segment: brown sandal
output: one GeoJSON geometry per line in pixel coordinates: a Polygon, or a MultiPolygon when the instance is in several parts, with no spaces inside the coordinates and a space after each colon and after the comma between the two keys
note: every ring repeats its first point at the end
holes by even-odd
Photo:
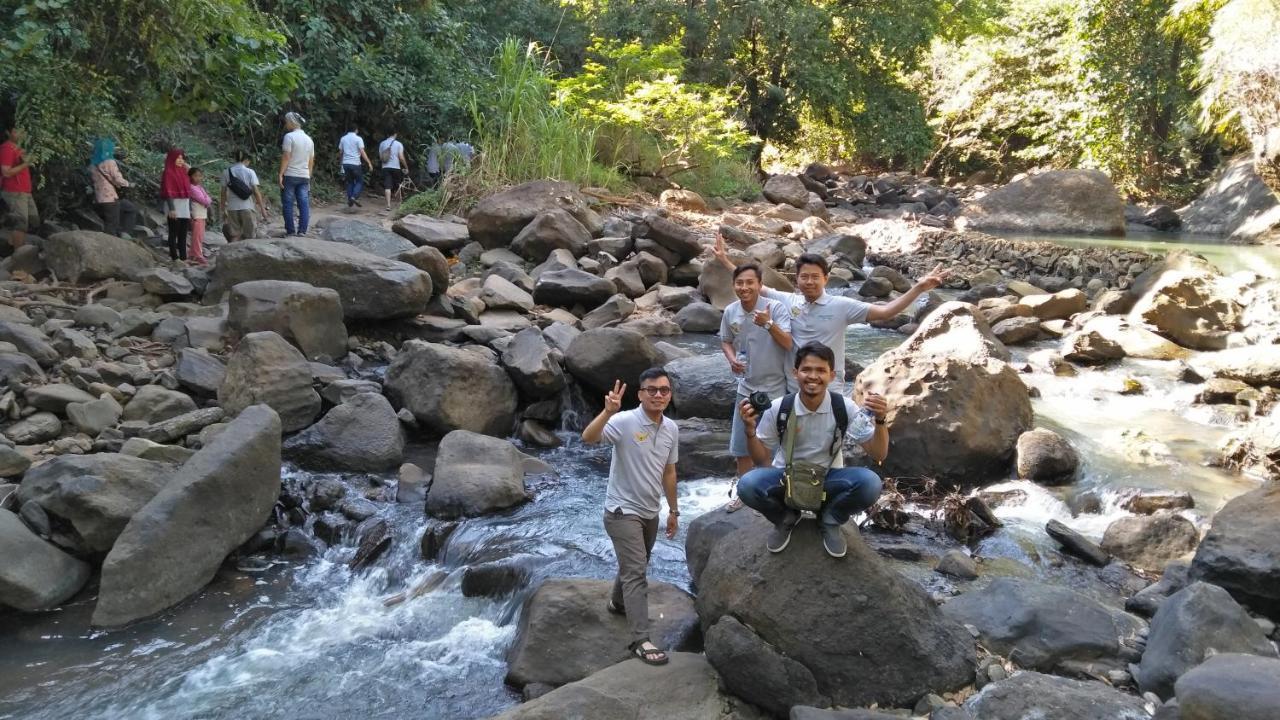
{"type": "Polygon", "coordinates": [[[657,666],[668,664],[669,658],[666,652],[654,646],[650,649],[646,649],[641,646],[647,643],[652,644],[648,639],[634,642],[630,647],[632,654],[642,662],[648,665],[657,666]]]}

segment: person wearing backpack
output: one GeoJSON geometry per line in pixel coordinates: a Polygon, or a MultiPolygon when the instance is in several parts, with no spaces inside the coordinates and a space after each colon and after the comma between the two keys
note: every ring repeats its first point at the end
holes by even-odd
{"type": "Polygon", "coordinates": [[[381,164],[382,181],[387,212],[392,209],[392,195],[400,186],[409,168],[404,146],[397,138],[397,133],[392,133],[379,144],[379,153],[381,164]]]}
{"type": "Polygon", "coordinates": [[[243,150],[237,150],[234,156],[235,163],[222,174],[220,202],[224,212],[224,233],[229,242],[256,238],[256,225],[255,208],[263,223],[267,221],[265,202],[260,190],[258,177],[249,165],[249,155],[243,150]]]}
{"type": "Polygon", "coordinates": [[[848,397],[828,389],[835,379],[835,355],[830,347],[812,342],[796,350],[794,375],[800,389],[777,400],[759,418],[749,402],[743,402],[738,409],[748,433],[748,445],[757,467],[739,481],[738,492],[745,505],[758,511],[775,526],[767,540],[767,549],[775,554],[785,549],[803,511],[814,512],[825,550],[832,558],[844,557],[848,547],[841,528],[852,515],[869,509],[881,494],[881,478],[868,467],[844,467],[842,448],[846,435],[860,445],[877,464],[885,459],[890,443],[885,417],[889,407],[884,397],[868,392],[860,409],[848,397]],[[776,446],[770,466],[770,450],[766,444],[776,446]]]}

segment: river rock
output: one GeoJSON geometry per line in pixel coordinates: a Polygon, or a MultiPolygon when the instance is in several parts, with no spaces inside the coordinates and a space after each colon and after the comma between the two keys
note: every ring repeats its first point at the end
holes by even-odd
{"type": "Polygon", "coordinates": [[[664,369],[669,373],[673,388],[673,404],[681,417],[731,418],[736,409],[737,379],[729,370],[728,365],[721,354],[701,355],[679,359],[667,364],[664,369]]]}
{"type": "Polygon", "coordinates": [[[200,431],[209,426],[222,420],[225,414],[221,407],[208,407],[199,409],[137,429],[125,428],[126,433],[158,443],[166,443],[173,442],[200,431]]]}
{"type": "Polygon", "coordinates": [[[1025,670],[1005,680],[988,685],[965,703],[965,707],[974,717],[983,720],[1108,720],[1152,720],[1141,698],[1117,690],[1102,682],[1073,680],[1025,670]]]}
{"type": "Polygon", "coordinates": [[[0,555],[6,559],[0,566],[0,605],[27,612],[53,608],[68,600],[86,584],[92,571],[88,564],[68,555],[31,532],[15,513],[0,508],[0,555]]]}
{"type": "Polygon", "coordinates": [[[387,370],[384,388],[394,406],[408,409],[421,425],[436,434],[445,435],[458,429],[504,437],[511,432],[518,398],[515,386],[491,350],[476,346],[456,347],[413,340],[405,343],[387,370]]]}
{"type": "Polygon", "coordinates": [[[279,280],[300,282],[331,289],[338,293],[345,318],[349,320],[378,320],[415,315],[423,312],[432,294],[431,278],[428,274],[408,264],[380,257],[344,244],[304,238],[291,238],[282,240],[236,242],[220,251],[205,298],[206,303],[215,302],[240,283],[255,280],[279,280]]]}
{"type": "Polygon", "coordinates": [[[311,369],[304,356],[275,332],[265,331],[246,334],[229,358],[224,382],[218,391],[218,405],[230,415],[235,415],[251,405],[266,404],[279,414],[279,420],[285,432],[293,432],[308,427],[319,413],[321,406],[320,397],[313,388],[311,369]]]}
{"type": "Polygon", "coordinates": [[[1005,345],[1017,345],[1033,341],[1039,338],[1042,333],[1041,322],[1038,318],[1030,316],[1014,316],[996,322],[991,328],[994,335],[1005,345]]]}
{"type": "Polygon", "coordinates": [[[702,655],[676,651],[665,666],[653,667],[644,665],[637,659],[612,665],[582,680],[563,686],[496,716],[490,720],[553,720],[626,718],[630,720],[748,720],[756,715],[745,715],[735,708],[733,700],[721,693],[716,672],[702,655]]]}
{"type": "Polygon", "coordinates": [[[1081,290],[1072,288],[1052,294],[1024,296],[1019,300],[1019,304],[1029,309],[1032,315],[1042,320],[1067,319],[1073,315],[1088,309],[1088,298],[1081,290]]]}
{"type": "Polygon", "coordinates": [[[524,455],[508,441],[464,430],[454,430],[446,435],[440,444],[431,486],[427,498],[427,512],[436,517],[447,519],[484,514],[518,505],[529,499],[524,483],[524,455]]]}
{"type": "Polygon", "coordinates": [[[1236,348],[1210,353],[1201,353],[1192,362],[1192,367],[1204,377],[1215,377],[1236,380],[1257,386],[1280,386],[1280,345],[1260,345],[1236,348]]]}
{"type": "Polygon", "coordinates": [[[170,390],[158,385],[146,385],[139,390],[124,408],[123,417],[124,421],[141,421],[152,424],[196,410],[195,402],[188,396],[180,392],[170,390]]]}
{"type": "MultiPolygon", "coordinates": [[[[725,535],[715,546],[698,579],[697,611],[710,640],[719,636],[714,630],[722,619],[731,618],[772,648],[775,653],[811,673],[818,696],[806,699],[805,705],[909,704],[925,693],[955,690],[973,681],[976,662],[972,639],[963,627],[945,617],[921,588],[889,569],[855,532],[844,530],[849,543],[846,558],[828,558],[812,525],[801,523],[784,554],[768,553],[764,543],[771,526],[757,516],[749,525],[725,535]],[[825,602],[821,598],[840,598],[839,602],[825,602]]],[[[734,663],[716,666],[728,688],[739,696],[752,692],[748,682],[759,677],[749,666],[734,663]]],[[[706,649],[710,660],[733,656],[733,649],[712,641],[706,649]]]]}
{"type": "Polygon", "coordinates": [[[719,331],[722,315],[721,310],[710,304],[701,302],[694,302],[680,309],[676,314],[674,319],[684,333],[713,333],[719,331]]]}
{"type": "Polygon", "coordinates": [[[1144,570],[1158,571],[1170,561],[1192,553],[1199,540],[1199,533],[1191,522],[1180,515],[1165,512],[1161,514],[1121,517],[1107,527],[1100,545],[1105,551],[1144,570]]]}
{"type": "MultiPolygon", "coordinates": [[[[14,448],[10,445],[0,442],[0,478],[16,478],[22,476],[32,464],[30,458],[14,448]]],[[[14,485],[6,485],[0,484],[0,486],[8,489],[0,492],[0,507],[6,507],[6,497],[16,504],[18,487],[14,485]]]]}
{"type": "Polygon", "coordinates": [[[148,502],[168,481],[172,466],[116,453],[98,453],[89,455],[62,455],[28,469],[19,488],[20,503],[35,502],[48,514],[70,524],[70,529],[65,537],[55,537],[56,541],[78,552],[96,554],[107,552],[133,515],[148,502]]]}
{"type": "Polygon", "coordinates": [[[586,200],[572,183],[548,180],[537,180],[519,185],[480,200],[467,216],[467,227],[471,238],[486,249],[504,247],[510,244],[520,231],[541,213],[549,210],[560,209],[569,213],[594,236],[602,229],[602,221],[587,205],[586,200]]]}
{"type": "Polygon", "coordinates": [[[66,408],[70,403],[79,403],[90,402],[94,400],[94,396],[74,386],[63,383],[55,383],[28,389],[24,395],[26,402],[37,409],[60,414],[65,414],[66,408]]]}
{"type": "Polygon", "coordinates": [[[1230,433],[1224,440],[1222,446],[1222,463],[1229,468],[1236,468],[1274,481],[1280,478],[1280,411],[1273,409],[1270,415],[1259,417],[1230,433]]]}
{"type": "Polygon", "coordinates": [[[400,423],[395,411],[385,397],[378,393],[368,392],[358,394],[333,408],[320,421],[289,439],[284,448],[287,454],[303,465],[324,470],[341,469],[356,472],[376,472],[396,468],[403,462],[404,438],[400,423]]]}
{"type": "Polygon", "coordinates": [[[1245,307],[1241,320],[1245,337],[1253,345],[1271,345],[1280,343],[1280,281],[1270,280],[1256,284],[1252,290],[1252,298],[1245,307]]]}
{"type": "Polygon", "coordinates": [[[3,433],[8,440],[19,445],[32,445],[56,439],[62,433],[62,423],[55,414],[48,412],[37,412],[9,426],[3,433]]]}
{"type": "Polygon", "coordinates": [[[484,303],[488,310],[511,310],[523,312],[529,312],[534,308],[535,302],[531,294],[498,274],[493,274],[486,277],[479,297],[484,303]]]}
{"type": "Polygon", "coordinates": [[[645,336],[633,331],[619,328],[602,328],[583,332],[575,337],[565,354],[565,364],[571,375],[593,393],[601,397],[612,390],[615,381],[620,380],[629,386],[628,397],[623,400],[625,404],[633,403],[640,373],[657,364],[657,353],[653,345],[645,336]]]}
{"type": "Polygon", "coordinates": [[[415,244],[399,235],[372,224],[349,218],[333,217],[329,218],[320,234],[321,239],[331,242],[345,244],[379,257],[390,258],[414,248],[415,244]]]}
{"type": "Polygon", "coordinates": [[[585,255],[592,234],[570,213],[557,207],[538,213],[515,237],[511,243],[511,249],[530,262],[539,263],[544,262],[554,249],[566,249],[576,257],[585,255]]]}
{"type": "MultiPolygon", "coordinates": [[[[578,680],[629,658],[629,635],[626,617],[611,614],[605,609],[613,587],[613,581],[581,579],[549,579],[542,583],[524,603],[516,639],[507,654],[508,668],[506,683],[518,688],[534,682],[558,686],[578,680]]],[[[649,581],[649,616],[654,620],[652,641],[668,651],[697,650],[699,632],[693,597],[668,583],[649,581]]]]}
{"type": "Polygon", "coordinates": [[[1146,646],[1136,677],[1143,692],[1152,692],[1165,699],[1173,696],[1177,679],[1215,653],[1244,653],[1275,658],[1278,651],[1261,629],[1224,589],[1202,582],[1195,582],[1164,600],[1152,620],[1146,646]]]}
{"type": "Polygon", "coordinates": [[[717,621],[706,633],[707,659],[717,668],[734,667],[734,674],[728,685],[737,696],[778,716],[785,716],[793,707],[814,704],[828,705],[827,697],[822,693],[812,672],[802,664],[780,653],[732,615],[726,615],[717,621]]]}
{"type": "Polygon", "coordinates": [[[1182,676],[1175,685],[1181,720],[1272,720],[1280,703],[1280,660],[1244,654],[1224,653],[1212,657],[1182,676]]]}
{"type": "Polygon", "coordinates": [[[272,331],[292,342],[309,358],[324,356],[333,359],[343,358],[347,352],[347,332],[344,324],[342,305],[336,291],[299,282],[260,280],[241,283],[232,288],[226,325],[236,338],[253,332],[272,331]]]}
{"type": "Polygon", "coordinates": [[[525,397],[535,399],[554,397],[563,390],[566,384],[566,379],[560,364],[540,330],[533,328],[527,328],[514,335],[502,352],[502,362],[507,372],[525,397]]]}
{"type": "Polygon", "coordinates": [[[724,477],[734,466],[735,461],[728,451],[730,428],[728,417],[721,419],[706,419],[702,418],[682,419],[677,421],[680,431],[680,451],[677,466],[677,477],[682,478],[709,477],[724,477]]]}
{"type": "Polygon", "coordinates": [[[393,223],[392,231],[418,246],[429,246],[444,252],[454,252],[459,250],[470,242],[470,236],[466,225],[423,215],[408,215],[393,223]]]}
{"type": "Polygon", "coordinates": [[[771,176],[764,184],[763,193],[768,200],[775,203],[790,205],[797,208],[804,209],[808,202],[808,190],[800,179],[793,175],[781,174],[771,176]]]}
{"type": "Polygon", "coordinates": [[[922,322],[913,335],[899,347],[883,354],[856,378],[858,392],[877,392],[888,398],[891,447],[883,469],[888,475],[924,475],[941,479],[957,479],[973,482],[980,478],[1004,474],[1011,463],[1018,437],[1032,426],[1032,412],[1027,390],[1016,372],[1006,361],[1008,353],[973,306],[949,301],[922,322]]]}
{"type": "Polygon", "coordinates": [[[1099,364],[1123,358],[1125,353],[1122,347],[1117,343],[1109,339],[1096,329],[1090,329],[1072,333],[1063,339],[1062,348],[1062,356],[1069,361],[1084,364],[1099,364]]]}
{"type": "Polygon", "coordinates": [[[226,367],[221,360],[209,354],[207,350],[195,348],[184,348],[179,353],[175,369],[175,376],[181,386],[196,394],[208,397],[215,396],[226,376],[226,367]]]}
{"type": "Polygon", "coordinates": [[[1144,624],[1141,620],[1111,608],[1069,589],[1016,578],[997,578],[983,589],[964,593],[943,605],[943,613],[958,622],[975,627],[981,643],[995,653],[1009,657],[1019,667],[1047,672],[1054,672],[1064,663],[1094,662],[1103,667],[1124,668],[1124,662],[1120,658],[1120,638],[1135,635],[1144,624]]]}
{"type": "Polygon", "coordinates": [[[679,261],[675,263],[668,263],[673,267],[683,262],[696,257],[702,252],[703,246],[694,233],[687,228],[655,213],[651,213],[646,216],[645,223],[648,228],[646,236],[676,255],[679,261]]]}
{"type": "Polygon", "coordinates": [[[93,401],[69,404],[66,409],[67,417],[76,427],[80,431],[90,436],[96,436],[104,430],[115,425],[120,420],[124,410],[120,405],[111,395],[104,393],[102,397],[93,401]]]}
{"type": "Polygon", "coordinates": [[[1068,552],[1098,567],[1103,567],[1109,563],[1111,557],[1101,547],[1081,534],[1055,519],[1046,523],[1045,530],[1047,534],[1057,542],[1068,552]]]}
{"type": "Polygon", "coordinates": [[[160,612],[203,588],[213,577],[227,555],[253,536],[269,519],[281,489],[281,422],[276,412],[266,405],[255,405],[245,409],[173,475],[172,479],[131,519],[103,563],[99,598],[91,621],[97,626],[118,626],[160,612]]]}
{"type": "Polygon", "coordinates": [[[615,294],[598,307],[584,316],[581,321],[582,327],[587,330],[618,325],[634,313],[636,304],[622,294],[615,294]]]}
{"type": "Polygon", "coordinates": [[[438,295],[444,292],[450,283],[450,270],[449,261],[439,249],[427,245],[423,245],[393,256],[394,260],[405,263],[426,272],[431,277],[433,295],[438,295]]]}
{"type": "Polygon", "coordinates": [[[1174,360],[1186,357],[1190,354],[1186,349],[1123,316],[1113,315],[1102,315],[1088,319],[1082,327],[1082,332],[1093,333],[1119,348],[1125,356],[1134,358],[1160,360],[1174,360]]]}
{"type": "Polygon", "coordinates": [[[1079,456],[1073,446],[1064,438],[1056,432],[1043,428],[1036,428],[1019,436],[1016,447],[1016,465],[1018,477],[1042,484],[1051,485],[1068,483],[1074,480],[1079,467],[1079,456]]]}
{"type": "Polygon", "coordinates": [[[9,361],[3,364],[14,368],[4,367],[3,374],[8,377],[24,373],[27,365],[20,360],[23,355],[35,360],[41,367],[52,367],[61,360],[61,355],[50,343],[48,338],[41,330],[26,324],[0,320],[0,341],[11,343],[22,354],[5,353],[5,358],[9,361]]]}
{"type": "MultiPolygon", "coordinates": [[[[754,522],[754,514],[747,512],[727,512],[723,506],[696,517],[689,523],[685,543],[685,554],[688,570],[695,586],[714,548],[723,537],[754,522]]],[[[682,440],[684,439],[682,427],[682,440]]]]}
{"type": "Polygon", "coordinates": [[[87,284],[102,280],[117,279],[130,280],[138,273],[156,265],[156,258],[142,245],[103,233],[87,231],[70,231],[52,234],[45,239],[42,250],[44,260],[51,271],[64,281],[76,284],[87,284]]]}
{"type": "Polygon", "coordinates": [[[1201,195],[1177,212],[1182,220],[1182,229],[1189,233],[1227,236],[1238,242],[1247,242],[1264,239],[1274,233],[1274,228],[1280,224],[1280,201],[1257,173],[1254,159],[1246,154],[1237,157],[1220,167],[1201,195]]]}
{"type": "Polygon", "coordinates": [[[1232,499],[1215,515],[1210,530],[1201,542],[1191,566],[1191,577],[1226,588],[1240,603],[1280,620],[1280,556],[1275,550],[1280,544],[1280,524],[1275,519],[1280,516],[1280,484],[1271,484],[1232,499]]]}
{"type": "Polygon", "coordinates": [[[1144,322],[1155,328],[1157,332],[1185,347],[1203,350],[1226,348],[1228,335],[1240,327],[1243,308],[1237,300],[1238,294],[1217,276],[1201,272],[1183,272],[1170,270],[1160,275],[1146,294],[1138,298],[1130,314],[1131,318],[1144,322]]]}
{"type": "Polygon", "coordinates": [[[964,207],[959,229],[997,230],[1040,233],[1124,235],[1124,201],[1108,177],[1098,170],[1056,170],[1025,177],[998,188],[964,207]]]}
{"type": "Polygon", "coordinates": [[[534,301],[540,304],[569,308],[579,305],[587,309],[593,309],[611,297],[617,291],[613,282],[578,269],[570,268],[544,272],[537,278],[533,293],[534,301]]]}
{"type": "Polygon", "coordinates": [[[26,354],[18,352],[0,352],[0,384],[12,386],[16,382],[25,382],[31,378],[42,383],[45,378],[44,374],[36,360],[26,354]]]}

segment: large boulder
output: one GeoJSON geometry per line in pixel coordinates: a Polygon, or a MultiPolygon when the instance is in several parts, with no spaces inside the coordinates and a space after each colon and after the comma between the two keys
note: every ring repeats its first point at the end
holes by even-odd
{"type": "Polygon", "coordinates": [[[682,262],[696,257],[702,252],[703,246],[694,233],[684,226],[662,216],[651,213],[646,218],[645,224],[649,227],[646,236],[675,255],[682,262]]]}
{"type": "Polygon", "coordinates": [[[415,315],[423,312],[433,292],[429,274],[408,264],[380,257],[343,244],[304,238],[291,238],[282,240],[237,242],[220,251],[205,296],[205,303],[216,302],[238,284],[253,280],[287,280],[333,289],[338,293],[346,320],[378,320],[415,315]]]}
{"type": "Polygon", "coordinates": [[[311,367],[304,356],[274,331],[249,333],[240,342],[228,360],[225,378],[218,391],[218,405],[232,417],[251,405],[266,404],[279,414],[279,420],[285,432],[293,432],[311,425],[321,410],[321,396],[313,389],[311,367]]]}
{"type": "Polygon", "coordinates": [[[1136,677],[1141,689],[1167,699],[1173,695],[1177,679],[1215,653],[1244,653],[1275,658],[1278,652],[1260,627],[1226,591],[1216,586],[1201,582],[1195,582],[1166,599],[1160,606],[1152,620],[1146,646],[1136,677]]]}
{"type": "Polygon", "coordinates": [[[989,684],[965,703],[965,707],[975,719],[988,720],[1152,720],[1141,698],[1121,692],[1102,682],[1073,680],[1025,670],[1003,681],[989,684]]]}
{"type": "Polygon", "coordinates": [[[176,472],[170,482],[128,522],[103,564],[98,601],[91,621],[98,626],[118,626],[163,611],[201,589],[211,580],[226,556],[258,532],[269,519],[281,489],[281,422],[275,411],[262,404],[246,408],[176,472]]]}
{"type": "Polygon", "coordinates": [[[1273,409],[1270,415],[1257,418],[1230,433],[1222,443],[1222,460],[1225,466],[1239,468],[1244,472],[1252,473],[1267,478],[1273,482],[1280,481],[1280,412],[1273,409]]]}
{"type": "Polygon", "coordinates": [[[303,465],[324,470],[342,469],[357,472],[375,472],[396,468],[403,462],[404,440],[401,424],[396,412],[386,398],[375,392],[364,392],[356,395],[330,410],[320,421],[289,439],[285,446],[287,454],[303,465]]]}
{"type": "Polygon", "coordinates": [[[524,483],[525,456],[508,441],[464,430],[454,430],[446,435],[440,444],[427,501],[427,513],[445,519],[479,515],[515,506],[529,500],[524,483]]]}
{"type": "Polygon", "coordinates": [[[0,341],[9,343],[17,348],[18,353],[2,353],[3,362],[0,366],[6,379],[15,379],[25,376],[41,376],[39,369],[31,364],[32,359],[41,367],[51,367],[61,360],[61,355],[49,341],[48,337],[39,329],[27,324],[8,321],[0,321],[0,341]]]}
{"type": "Polygon", "coordinates": [[[459,250],[471,241],[467,225],[421,215],[408,215],[393,223],[392,230],[397,234],[407,239],[416,246],[428,246],[444,252],[453,252],[459,250]]]}
{"type": "Polygon", "coordinates": [[[1049,485],[1068,483],[1074,480],[1079,467],[1079,455],[1072,445],[1058,433],[1044,428],[1037,428],[1019,435],[1016,447],[1016,468],[1018,477],[1049,485]]]}
{"type": "Polygon", "coordinates": [[[557,357],[539,329],[530,327],[517,333],[502,351],[502,363],[520,391],[526,398],[537,399],[553,397],[562,391],[567,382],[557,357]]]}
{"type": "Polygon", "coordinates": [[[576,257],[586,254],[591,234],[571,213],[558,208],[554,208],[540,213],[521,230],[511,242],[511,249],[525,259],[535,263],[542,263],[555,249],[566,249],[576,257]]]}
{"type": "Polygon", "coordinates": [[[1019,437],[1031,427],[1033,416],[1028,391],[1017,373],[1006,361],[1009,352],[994,336],[984,318],[972,305],[949,301],[924,320],[914,334],[899,347],[883,354],[857,377],[857,392],[876,392],[888,398],[891,447],[883,469],[887,475],[923,475],[942,479],[974,481],[1007,473],[1019,437]]]}
{"type": "Polygon", "coordinates": [[[716,672],[702,655],[678,652],[672,654],[667,665],[653,667],[631,660],[611,666],[577,682],[566,685],[496,716],[490,720],[601,720],[619,718],[630,720],[746,720],[751,717],[735,710],[730,699],[721,693],[716,672]]]}
{"type": "Polygon", "coordinates": [[[1082,333],[1094,333],[1104,341],[1118,347],[1125,357],[1158,360],[1172,360],[1184,358],[1191,354],[1188,350],[1126,317],[1117,315],[1099,315],[1086,320],[1081,329],[1082,333]]]}
{"type": "Polygon", "coordinates": [[[68,555],[31,532],[15,513],[0,508],[0,555],[5,559],[0,565],[0,605],[23,611],[35,611],[55,607],[66,601],[83,587],[89,578],[91,570],[88,564],[68,555]]]}
{"type": "Polygon", "coordinates": [[[141,421],[151,424],[159,422],[196,410],[196,404],[188,395],[156,385],[146,385],[141,388],[123,408],[123,421],[141,421]]]}
{"type": "Polygon", "coordinates": [[[1280,660],[1235,653],[1226,653],[1213,656],[1181,677],[1175,686],[1181,720],[1273,720],[1280,705],[1280,660]]]}
{"type": "Polygon", "coordinates": [[[1253,158],[1241,156],[1222,166],[1216,173],[1209,185],[1198,198],[1178,211],[1182,221],[1182,230],[1189,233],[1228,236],[1238,241],[1252,241],[1264,239],[1275,234],[1275,228],[1280,225],[1280,201],[1257,174],[1253,158]]]}
{"type": "Polygon", "coordinates": [[[733,375],[722,355],[718,353],[710,355],[699,355],[677,359],[666,364],[664,368],[669,374],[673,387],[673,404],[680,417],[729,418],[736,411],[737,385],[738,378],[733,375]]]}
{"type": "Polygon", "coordinates": [[[299,282],[268,280],[242,282],[231,289],[227,322],[227,326],[236,338],[253,332],[272,331],[297,345],[306,357],[313,359],[323,356],[336,360],[346,356],[348,339],[341,302],[336,291],[299,282]]]}
{"type": "Polygon", "coordinates": [[[602,328],[583,332],[575,337],[565,354],[566,367],[572,376],[594,394],[601,397],[613,389],[614,382],[619,380],[628,385],[628,393],[623,403],[633,403],[638,386],[638,377],[645,370],[657,364],[658,354],[652,343],[645,336],[633,331],[619,328],[602,328]]]}
{"type": "MultiPolygon", "coordinates": [[[[708,637],[707,654],[732,693],[747,698],[760,675],[747,664],[716,661],[738,657],[735,649],[751,639],[743,633],[753,634],[761,641],[753,645],[768,656],[755,658],[788,669],[788,676],[813,676],[812,698],[792,692],[786,700],[794,704],[864,706],[873,703],[896,705],[910,704],[926,693],[953,691],[972,682],[976,661],[973,640],[962,626],[944,616],[923,589],[894,572],[853,531],[845,530],[849,545],[846,557],[837,560],[827,556],[812,525],[803,523],[794,534],[785,553],[769,553],[764,544],[771,525],[756,516],[749,525],[729,533],[717,542],[698,578],[697,611],[708,637]],[[738,623],[742,627],[723,634],[716,629],[720,622],[738,623]]],[[[768,709],[776,713],[784,709],[776,705],[768,709]]]]}
{"type": "Polygon", "coordinates": [[[1158,572],[1171,561],[1190,554],[1195,548],[1199,540],[1199,533],[1192,522],[1177,514],[1166,512],[1150,515],[1128,516],[1117,519],[1106,528],[1101,544],[1103,550],[1143,570],[1158,572]]]}
{"type": "Polygon", "coordinates": [[[1224,587],[1242,604],[1280,620],[1280,555],[1276,551],[1280,544],[1280,483],[1271,484],[1232,499],[1214,516],[1211,528],[1199,545],[1191,567],[1190,577],[1224,587]]]}
{"type": "Polygon", "coordinates": [[[1185,347],[1203,350],[1226,348],[1228,336],[1240,327],[1244,307],[1238,301],[1238,290],[1218,276],[1203,272],[1186,272],[1170,270],[1159,276],[1146,294],[1138,298],[1130,314],[1131,319],[1147,323],[1159,333],[1185,347]]]}
{"type": "Polygon", "coordinates": [[[781,174],[771,176],[764,184],[763,193],[767,200],[776,203],[790,205],[797,208],[804,209],[808,203],[809,192],[802,181],[794,175],[781,174]]]}
{"type": "Polygon", "coordinates": [[[1142,621],[1066,588],[1016,578],[998,578],[983,589],[965,593],[948,601],[943,607],[944,614],[956,621],[976,628],[982,645],[995,653],[1009,657],[1020,667],[1048,672],[1056,670],[1064,663],[1098,663],[1101,667],[1122,668],[1120,638],[1137,634],[1142,621]]]}
{"type": "Polygon", "coordinates": [[[540,273],[536,281],[533,292],[533,300],[540,304],[569,308],[579,305],[587,309],[593,309],[609,299],[617,290],[612,281],[575,268],[567,268],[540,273]]]}
{"type": "Polygon", "coordinates": [[[1057,170],[1024,177],[989,193],[963,209],[961,226],[968,229],[1048,233],[1124,235],[1124,202],[1112,182],[1104,173],[1096,170],[1057,170]]]}
{"type": "Polygon", "coordinates": [[[399,254],[413,249],[416,245],[398,234],[385,230],[380,227],[354,219],[336,217],[328,219],[319,236],[326,241],[346,244],[382,258],[392,258],[399,254]]]}
{"type": "Polygon", "coordinates": [[[384,390],[395,407],[408,409],[421,424],[432,432],[442,436],[459,429],[503,437],[511,432],[518,398],[515,386],[491,350],[476,346],[455,347],[413,340],[405,343],[387,370],[384,390]]]}
{"type": "MultiPolygon", "coordinates": [[[[614,615],[605,609],[614,585],[612,581],[584,579],[548,579],[526,599],[521,613],[517,638],[507,653],[508,670],[505,682],[518,688],[533,683],[557,686],[576,681],[629,658],[629,632],[626,617],[614,615]]],[[[667,583],[650,581],[648,595],[650,617],[654,619],[652,641],[668,651],[697,650],[699,631],[693,598],[686,592],[667,583]]]]}
{"type": "Polygon", "coordinates": [[[1082,312],[1088,307],[1088,298],[1080,289],[1070,288],[1053,294],[1045,294],[1029,295],[1021,298],[1018,303],[1027,308],[1032,316],[1042,320],[1066,319],[1077,313],[1082,312]]]}
{"type": "Polygon", "coordinates": [[[594,235],[602,223],[599,218],[588,206],[585,199],[572,183],[548,180],[540,180],[525,183],[482,199],[469,213],[467,223],[470,238],[488,249],[508,246],[516,235],[540,213],[555,209],[565,210],[594,235]]]}
{"type": "Polygon", "coordinates": [[[1239,347],[1198,355],[1191,363],[1195,370],[1205,377],[1214,377],[1240,381],[1257,386],[1280,386],[1280,344],[1239,347]]]}
{"type": "Polygon", "coordinates": [[[65,533],[55,533],[54,541],[84,554],[107,553],[133,515],[156,495],[167,481],[173,466],[116,453],[98,453],[86,455],[61,455],[28,470],[19,486],[20,503],[35,502],[49,515],[66,522],[71,528],[65,533]]]}
{"type": "MultiPolygon", "coordinates": [[[[685,557],[690,576],[695,586],[698,584],[700,576],[716,546],[723,537],[754,522],[754,514],[746,512],[729,512],[724,506],[695,517],[688,525],[685,543],[685,557]]],[[[681,439],[685,440],[685,429],[682,422],[681,439]]],[[[684,447],[681,451],[683,459],[684,447]]]]}
{"type": "Polygon", "coordinates": [[[43,257],[46,264],[59,279],[73,283],[86,284],[102,280],[116,279],[131,280],[139,272],[157,265],[156,258],[143,246],[105,233],[77,230],[66,232],[56,233],[45,239],[43,247],[43,257]]]}

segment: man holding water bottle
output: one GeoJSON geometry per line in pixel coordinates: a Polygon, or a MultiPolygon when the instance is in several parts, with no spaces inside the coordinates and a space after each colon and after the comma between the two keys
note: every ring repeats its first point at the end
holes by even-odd
{"type": "MultiPolygon", "coordinates": [[[[738,376],[737,404],[750,400],[753,394],[761,393],[770,401],[785,394],[787,384],[787,359],[792,343],[790,332],[791,319],[782,303],[761,297],[762,275],[758,264],[745,264],[733,270],[734,291],[739,300],[726,307],[722,317],[720,336],[723,352],[733,373],[738,376]]],[[[732,421],[729,452],[736,458],[738,479],[753,467],[746,431],[739,413],[735,412],[732,421]]],[[[730,505],[730,511],[739,508],[742,504],[735,499],[730,505]]]]}

